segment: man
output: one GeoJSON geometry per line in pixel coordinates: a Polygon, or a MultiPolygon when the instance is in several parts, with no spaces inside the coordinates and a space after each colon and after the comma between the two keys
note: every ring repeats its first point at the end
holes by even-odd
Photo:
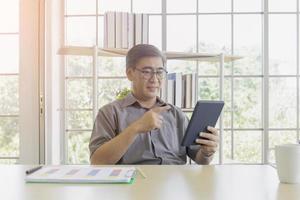
{"type": "Polygon", "coordinates": [[[217,148],[219,139],[217,129],[210,127],[207,129],[212,133],[200,133],[198,135],[207,139],[196,139],[197,145],[187,147],[181,146],[181,142],[188,124],[188,119],[184,113],[178,108],[171,104],[167,104],[157,96],[167,73],[165,69],[166,60],[162,53],[155,47],[151,45],[141,44],[133,47],[128,53],[126,57],[126,71],[127,77],[132,83],[132,92],[122,100],[117,100],[104,106],[100,109],[94,124],[93,130],[89,146],[91,158],[91,164],[186,164],[186,154],[199,164],[209,164],[217,148]]]}

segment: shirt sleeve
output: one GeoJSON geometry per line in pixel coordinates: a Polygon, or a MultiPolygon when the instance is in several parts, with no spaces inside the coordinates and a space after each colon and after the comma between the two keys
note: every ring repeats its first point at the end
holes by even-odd
{"type": "Polygon", "coordinates": [[[114,119],[115,112],[113,110],[112,106],[108,105],[104,107],[103,107],[99,110],[98,114],[95,120],[89,144],[90,156],[91,157],[96,150],[102,145],[116,136],[116,123],[114,119]]]}

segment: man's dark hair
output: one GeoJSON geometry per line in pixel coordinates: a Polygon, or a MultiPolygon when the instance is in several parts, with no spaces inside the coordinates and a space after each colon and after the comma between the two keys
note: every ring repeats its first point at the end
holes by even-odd
{"type": "Polygon", "coordinates": [[[146,44],[138,44],[130,49],[127,54],[126,57],[126,69],[130,68],[131,67],[135,67],[139,60],[145,57],[159,57],[162,59],[163,65],[165,67],[166,59],[162,52],[156,47],[152,45],[146,44]]]}

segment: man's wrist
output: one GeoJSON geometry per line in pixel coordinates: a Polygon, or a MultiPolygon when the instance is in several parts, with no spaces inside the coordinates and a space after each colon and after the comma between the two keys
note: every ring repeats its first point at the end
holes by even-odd
{"type": "Polygon", "coordinates": [[[128,131],[129,134],[135,136],[139,131],[138,125],[134,123],[132,124],[131,125],[127,127],[128,131]]]}

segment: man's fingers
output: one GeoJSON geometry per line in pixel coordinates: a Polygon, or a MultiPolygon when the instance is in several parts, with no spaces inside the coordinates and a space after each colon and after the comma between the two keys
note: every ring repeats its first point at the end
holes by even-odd
{"type": "Polygon", "coordinates": [[[161,107],[156,107],[151,109],[152,111],[156,113],[160,113],[166,111],[168,111],[171,107],[168,105],[161,107]]]}
{"type": "Polygon", "coordinates": [[[218,135],[218,130],[216,128],[209,126],[207,128],[208,132],[209,131],[214,135],[218,135]]]}
{"type": "Polygon", "coordinates": [[[199,135],[201,137],[206,138],[213,141],[218,142],[219,142],[219,136],[215,135],[211,134],[213,133],[208,133],[200,132],[199,135]]]}
{"type": "Polygon", "coordinates": [[[200,139],[196,139],[196,143],[203,145],[209,146],[212,147],[216,147],[219,145],[215,142],[210,140],[200,139]]]}

